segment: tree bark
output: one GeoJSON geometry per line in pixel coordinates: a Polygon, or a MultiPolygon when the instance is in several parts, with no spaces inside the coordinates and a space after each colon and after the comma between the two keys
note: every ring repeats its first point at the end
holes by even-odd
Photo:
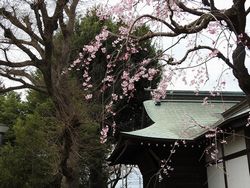
{"type": "Polygon", "coordinates": [[[79,134],[81,122],[84,117],[80,117],[80,113],[81,109],[77,109],[80,107],[75,103],[76,97],[77,99],[75,88],[72,87],[72,81],[66,76],[61,76],[57,77],[56,75],[61,75],[53,73],[52,82],[51,97],[53,100],[57,113],[57,118],[62,127],[59,139],[60,143],[59,142],[60,154],[60,159],[58,167],[58,171],[61,176],[61,188],[79,188],[79,153],[80,139],[79,134]]]}
{"type": "Polygon", "coordinates": [[[245,65],[246,49],[245,49],[250,43],[250,39],[246,33],[245,34],[246,24],[246,16],[247,16],[245,8],[245,0],[234,0],[233,3],[234,3],[233,7],[235,11],[236,14],[232,17],[230,19],[235,29],[235,35],[237,36],[238,42],[236,47],[232,55],[234,69],[233,72],[234,76],[237,78],[239,86],[246,95],[246,99],[247,99],[249,106],[250,104],[250,76],[248,70],[245,65]]]}
{"type": "Polygon", "coordinates": [[[78,160],[79,162],[79,157],[77,156],[78,148],[76,141],[76,137],[74,137],[74,132],[78,132],[75,130],[67,128],[64,133],[63,137],[63,141],[61,157],[60,168],[62,172],[62,177],[61,188],[78,188],[79,186],[79,167],[78,160]]]}
{"type": "Polygon", "coordinates": [[[90,184],[89,183],[89,188],[106,188],[105,183],[105,177],[103,175],[102,168],[102,164],[98,164],[98,166],[93,166],[90,170],[90,176],[89,180],[90,184]]]}
{"type": "Polygon", "coordinates": [[[237,78],[239,86],[246,95],[246,98],[249,105],[250,105],[250,76],[246,67],[245,66],[245,61],[246,53],[245,49],[246,47],[241,43],[239,43],[234,51],[232,55],[234,68],[233,73],[236,78],[237,78]]]}

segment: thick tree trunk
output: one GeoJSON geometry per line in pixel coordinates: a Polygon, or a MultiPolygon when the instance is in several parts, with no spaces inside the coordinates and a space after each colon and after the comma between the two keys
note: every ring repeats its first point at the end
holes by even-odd
{"type": "MultiPolygon", "coordinates": [[[[71,128],[72,127],[67,127],[64,132],[63,138],[63,142],[61,154],[60,169],[62,173],[62,177],[61,188],[78,188],[79,186],[79,166],[78,161],[79,163],[79,158],[77,154],[79,149],[78,150],[77,137],[77,129],[71,128]]],[[[74,127],[74,125],[71,126],[74,127]]]]}
{"type": "Polygon", "coordinates": [[[59,139],[60,143],[59,142],[60,154],[60,159],[59,163],[58,170],[61,176],[61,188],[79,188],[79,149],[80,139],[79,134],[82,116],[81,118],[79,114],[80,108],[76,105],[74,101],[76,97],[74,92],[75,92],[67,78],[65,78],[58,81],[57,80],[57,84],[52,84],[56,87],[53,88],[53,94],[52,98],[54,102],[56,108],[57,114],[57,118],[62,127],[59,139]]]}
{"type": "Polygon", "coordinates": [[[235,33],[238,38],[237,45],[232,55],[234,70],[233,68],[233,73],[236,78],[237,78],[239,85],[239,86],[246,95],[246,99],[247,99],[249,106],[250,104],[250,76],[248,70],[245,65],[246,50],[245,48],[250,46],[250,39],[248,35],[247,35],[245,31],[246,27],[246,15],[245,4],[246,0],[234,0],[233,3],[234,3],[232,11],[236,11],[235,12],[230,19],[231,22],[234,27],[234,29],[235,33]]]}
{"type": "MultiPolygon", "coordinates": [[[[92,166],[90,169],[89,187],[90,188],[106,188],[107,186],[105,184],[105,178],[104,176],[102,164],[97,164],[97,166],[92,166]]],[[[101,163],[101,160],[100,161],[101,163]]]]}
{"type": "Polygon", "coordinates": [[[232,56],[233,60],[234,68],[233,73],[236,78],[237,78],[239,85],[239,86],[246,95],[246,99],[247,99],[249,106],[250,104],[250,76],[246,67],[245,66],[245,59],[246,55],[245,46],[241,43],[239,43],[234,51],[232,56]]]}

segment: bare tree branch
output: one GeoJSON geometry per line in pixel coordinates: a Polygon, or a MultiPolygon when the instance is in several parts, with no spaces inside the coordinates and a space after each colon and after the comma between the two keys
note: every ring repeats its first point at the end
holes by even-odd
{"type": "Polygon", "coordinates": [[[13,62],[0,60],[0,65],[11,67],[17,67],[15,68],[19,67],[34,66],[33,62],[32,61],[28,61],[27,59],[27,61],[19,62],[13,62]]]}
{"type": "MultiPolygon", "coordinates": [[[[45,88],[41,86],[36,86],[28,83],[21,78],[15,77],[17,72],[12,76],[13,75],[10,75],[14,73],[14,71],[19,71],[20,77],[21,75],[20,70],[11,70],[11,71],[7,71],[7,73],[1,72],[0,71],[0,76],[7,78],[16,82],[18,82],[22,84],[23,85],[12,87],[4,88],[0,88],[0,93],[8,92],[11,91],[19,89],[23,89],[27,88],[28,89],[32,89],[43,93],[47,93],[45,88]],[[12,71],[12,73],[10,72],[12,71]]],[[[26,77],[28,80],[30,77],[30,75],[23,73],[22,77],[26,77]]],[[[35,81],[32,79],[31,79],[31,80],[35,81]]]]}
{"type": "Polygon", "coordinates": [[[38,6],[33,4],[30,5],[31,8],[34,12],[36,20],[38,30],[43,40],[45,39],[43,29],[43,24],[41,19],[41,15],[40,15],[38,6]]]}
{"type": "MultiPolygon", "coordinates": [[[[143,15],[136,19],[132,25],[132,26],[139,20],[145,17],[151,18],[153,20],[158,21],[163,24],[167,26],[173,32],[154,32],[148,33],[143,36],[139,37],[137,37],[139,41],[141,41],[149,39],[155,37],[162,37],[160,36],[169,37],[173,37],[177,36],[181,34],[190,34],[197,33],[207,28],[208,24],[212,22],[213,21],[225,21],[230,30],[237,34],[238,33],[239,35],[239,32],[235,29],[238,25],[238,21],[233,20],[232,18],[236,12],[235,7],[236,5],[229,9],[225,11],[226,12],[217,10],[212,12],[205,13],[201,12],[197,12],[197,11],[193,12],[186,7],[182,2],[178,1],[177,0],[177,4],[185,10],[185,11],[199,16],[198,18],[190,23],[183,25],[179,25],[174,19],[174,12],[170,6],[168,7],[170,11],[170,14],[169,19],[170,17],[171,24],[170,24],[163,20],[159,18],[149,15],[143,15]]],[[[132,38],[136,38],[135,36],[131,36],[132,38]]],[[[129,29],[132,30],[132,28],[129,29]]]]}
{"type": "Polygon", "coordinates": [[[63,14],[64,7],[66,6],[67,1],[65,0],[58,0],[56,4],[56,7],[54,13],[52,17],[52,23],[53,25],[57,25],[57,21],[59,18],[59,21],[63,35],[65,34],[63,33],[65,33],[67,29],[66,28],[66,24],[64,23],[63,14]]]}
{"type": "Polygon", "coordinates": [[[176,3],[176,5],[184,11],[192,14],[198,16],[200,16],[204,14],[204,12],[202,12],[195,10],[191,8],[189,8],[182,3],[181,1],[177,0],[176,3]]]}
{"type": "Polygon", "coordinates": [[[72,4],[71,4],[70,8],[69,12],[70,10],[68,17],[69,17],[68,26],[68,30],[69,28],[71,33],[72,32],[74,28],[74,22],[76,14],[76,8],[79,2],[79,0],[73,0],[72,4]]]}
{"type": "Polygon", "coordinates": [[[0,94],[2,94],[12,91],[14,91],[22,89],[27,89],[27,87],[23,85],[19,85],[21,86],[16,86],[4,88],[0,87],[0,94]]]}
{"type": "Polygon", "coordinates": [[[210,0],[210,6],[212,11],[217,10],[218,10],[215,6],[214,0],[210,0]]]}
{"type": "Polygon", "coordinates": [[[119,181],[120,180],[124,178],[127,178],[128,176],[132,171],[133,167],[129,167],[129,169],[124,176],[120,176],[122,175],[121,173],[122,169],[122,165],[116,165],[113,169],[115,169],[109,174],[114,175],[115,175],[115,178],[111,179],[111,178],[109,178],[110,180],[106,183],[112,187],[110,188],[115,188],[117,184],[119,181]],[[118,166],[118,168],[116,167],[118,166]]]}
{"type": "Polygon", "coordinates": [[[144,18],[149,18],[153,20],[158,21],[162,23],[174,32],[175,30],[175,28],[170,24],[164,20],[161,19],[151,15],[147,14],[146,14],[144,15],[143,15],[139,17],[136,19],[135,20],[130,27],[130,29],[129,34],[130,34],[136,22],[144,18]]]}
{"type": "Polygon", "coordinates": [[[207,46],[196,46],[192,48],[187,50],[185,54],[182,59],[181,59],[178,61],[167,61],[167,64],[172,65],[178,65],[183,63],[187,58],[190,53],[198,50],[206,49],[212,51],[210,52],[215,52],[215,56],[223,60],[228,66],[234,70],[235,70],[235,69],[234,65],[230,62],[230,60],[223,55],[218,49],[207,46]]]}
{"type": "MultiPolygon", "coordinates": [[[[44,51],[42,47],[35,41],[34,40],[28,41],[20,39],[18,39],[19,43],[24,44],[22,45],[26,45],[32,47],[37,50],[37,51],[41,57],[44,57],[44,51]]],[[[17,45],[10,40],[8,41],[4,41],[5,44],[8,44],[13,45],[11,44],[17,45]]]]}
{"type": "Polygon", "coordinates": [[[137,39],[139,42],[150,39],[156,37],[173,37],[178,36],[178,34],[170,32],[154,32],[156,33],[152,32],[150,32],[140,37],[137,37],[133,36],[133,38],[137,38],[137,39]]]}
{"type": "Polygon", "coordinates": [[[33,40],[37,41],[42,44],[44,44],[44,41],[38,36],[33,32],[29,24],[32,24],[26,19],[28,19],[27,16],[25,20],[26,24],[28,24],[26,28],[21,22],[20,22],[16,16],[12,16],[12,13],[7,11],[3,8],[0,8],[0,15],[2,15],[6,17],[10,22],[18,28],[22,30],[30,36],[33,40]]]}
{"type": "Polygon", "coordinates": [[[47,93],[46,91],[31,85],[19,85],[21,86],[16,86],[4,88],[0,88],[0,94],[6,93],[12,91],[14,91],[22,89],[32,89],[37,91],[40,92],[47,94],[47,93]]]}
{"type": "Polygon", "coordinates": [[[245,13],[246,17],[250,12],[250,7],[248,7],[245,13]]]}
{"type": "Polygon", "coordinates": [[[14,44],[27,54],[30,58],[32,60],[33,60],[35,66],[39,66],[37,65],[42,61],[38,59],[30,50],[31,49],[29,49],[22,44],[23,40],[20,40],[16,38],[11,30],[7,28],[1,23],[0,22],[0,26],[4,31],[4,33],[5,37],[10,39],[13,44],[14,44]]]}
{"type": "Polygon", "coordinates": [[[44,1],[45,0],[40,0],[36,1],[33,5],[34,6],[38,9],[36,10],[40,10],[41,12],[42,18],[44,25],[45,28],[46,26],[46,24],[49,20],[48,11],[47,13],[46,5],[44,1]]]}
{"type": "Polygon", "coordinates": [[[31,83],[36,84],[37,82],[32,75],[28,73],[24,70],[20,69],[8,69],[5,72],[8,74],[6,75],[11,75],[15,76],[11,78],[13,78],[12,80],[18,81],[22,83],[23,83],[23,79],[18,79],[15,77],[24,77],[30,81],[31,83]]]}

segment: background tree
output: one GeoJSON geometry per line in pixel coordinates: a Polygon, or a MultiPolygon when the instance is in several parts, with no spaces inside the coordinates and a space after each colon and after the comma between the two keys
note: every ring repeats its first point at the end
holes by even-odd
{"type": "Polygon", "coordinates": [[[28,102],[21,101],[19,95],[13,92],[5,96],[1,96],[1,109],[0,116],[1,122],[4,122],[9,128],[9,130],[5,136],[5,144],[0,149],[0,165],[1,169],[0,176],[1,187],[56,187],[56,176],[55,166],[57,166],[58,156],[56,143],[58,127],[54,116],[55,114],[53,103],[46,97],[36,94],[36,92],[31,92],[28,96],[28,102]]]}
{"type": "MultiPolygon", "coordinates": [[[[41,1],[11,1],[1,2],[1,10],[0,8],[1,21],[0,25],[1,31],[4,35],[1,39],[1,48],[4,55],[0,62],[1,68],[0,75],[21,84],[13,87],[1,87],[1,93],[17,89],[26,88],[30,88],[40,92],[45,93],[51,98],[55,106],[56,112],[56,118],[61,121],[58,122],[61,126],[59,141],[61,145],[60,150],[59,174],[62,180],[62,187],[79,187],[79,169],[78,164],[79,160],[78,151],[79,134],[78,133],[80,125],[87,122],[87,113],[79,113],[78,110],[77,100],[72,89],[72,81],[69,82],[69,76],[61,73],[70,66],[70,59],[73,33],[76,16],[76,10],[79,0],[74,0],[69,2],[64,0],[52,1],[41,1]],[[39,83],[31,76],[29,67],[34,67],[40,70],[44,84],[39,83]],[[14,48],[21,50],[25,55],[23,60],[15,60],[12,55],[10,58],[10,51],[14,48]],[[55,33],[58,28],[62,34],[61,42],[61,46],[56,48],[54,38],[55,33]],[[16,5],[21,3],[25,6],[19,7],[16,5]]],[[[82,103],[83,109],[87,109],[86,104],[82,103]]]]}
{"type": "MultiPolygon", "coordinates": [[[[60,187],[60,182],[56,168],[58,161],[58,137],[60,132],[60,128],[55,117],[55,109],[52,102],[47,96],[34,91],[29,91],[25,101],[21,101],[19,94],[12,92],[5,95],[1,95],[1,104],[0,119],[10,128],[5,136],[4,145],[0,149],[0,165],[1,169],[0,176],[1,187],[7,188],[16,187],[60,187]]],[[[94,125],[86,125],[79,133],[81,138],[81,146],[79,152],[80,159],[79,160],[80,172],[79,176],[80,182],[80,187],[105,187],[110,183],[108,179],[114,172],[118,175],[114,178],[113,176],[112,182],[113,188],[121,177],[121,167],[110,168],[105,159],[110,150],[109,144],[101,144],[99,137],[99,124],[94,125]]]]}
{"type": "Polygon", "coordinates": [[[23,119],[27,111],[26,106],[24,103],[22,103],[20,95],[14,92],[9,92],[8,94],[2,95],[0,97],[0,115],[1,113],[0,120],[1,124],[2,124],[8,127],[9,129],[9,131],[7,133],[8,141],[11,142],[12,142],[13,139],[15,139],[15,135],[13,133],[13,126],[16,122],[18,118],[23,119]]]}
{"type": "MultiPolygon", "coordinates": [[[[54,113],[55,123],[60,127],[57,131],[58,135],[56,143],[59,145],[59,151],[58,162],[53,164],[59,165],[56,169],[58,180],[56,184],[62,187],[78,187],[81,182],[80,175],[82,173],[79,165],[81,157],[81,151],[86,151],[88,145],[81,144],[87,136],[83,134],[83,141],[81,135],[84,133],[92,137],[100,122],[105,119],[107,120],[103,125],[105,129],[114,117],[113,108],[111,112],[112,116],[107,116],[103,106],[107,102],[102,100],[110,97],[114,90],[106,89],[100,94],[99,89],[112,86],[116,85],[115,89],[122,91],[118,84],[122,82],[120,78],[124,70],[128,66],[124,64],[124,58],[119,59],[120,64],[116,71],[116,81],[111,84],[107,79],[108,69],[102,63],[97,61],[92,67],[88,67],[95,83],[91,94],[79,86],[77,79],[74,78],[74,73],[69,71],[77,60],[72,63],[72,59],[76,53],[77,48],[73,46],[75,38],[74,32],[75,28],[76,12],[76,7],[79,2],[78,0],[68,1],[61,0],[55,1],[42,1],[22,1],[23,7],[17,6],[15,1],[5,2],[0,10],[0,14],[1,18],[0,23],[1,30],[4,34],[1,42],[1,48],[3,56],[0,62],[0,75],[13,81],[21,83],[16,86],[2,86],[0,92],[2,93],[23,88],[33,89],[47,96],[52,102],[55,109],[54,113]],[[14,57],[20,57],[19,52],[13,53],[15,49],[21,50],[24,55],[21,60],[14,57]],[[34,70],[38,70],[42,79],[35,79],[34,74],[34,70]],[[96,97],[91,101],[84,101],[83,99],[94,94],[96,97]],[[93,130],[91,131],[86,127],[90,126],[93,130]]],[[[36,123],[40,125],[47,122],[42,118],[32,115],[19,122],[14,131],[20,140],[15,148],[16,152],[27,140],[23,137],[34,127],[36,123]],[[27,125],[27,129],[23,128],[27,125]]],[[[130,61],[129,66],[134,66],[133,71],[136,72],[137,65],[134,65],[138,59],[150,53],[144,53],[144,55],[139,55],[136,51],[134,58],[130,61]]],[[[104,155],[101,148],[95,147],[97,151],[93,154],[103,159],[104,155]]],[[[90,166],[91,161],[87,161],[88,166],[87,170],[95,176],[94,168],[90,166]]],[[[27,178],[27,185],[33,185],[35,182],[27,178]]],[[[152,69],[149,76],[152,77],[156,75],[156,71],[152,69]]],[[[106,48],[106,50],[115,51],[118,55],[126,53],[106,48]]],[[[34,142],[34,145],[41,146],[46,143],[38,142],[34,142]]],[[[40,133],[38,128],[37,137],[43,136],[44,132],[40,133]]],[[[79,70],[84,71],[87,67],[80,67],[79,70]]],[[[141,71],[146,75],[146,67],[141,71]]],[[[84,77],[83,82],[87,82],[89,79],[84,77]]],[[[101,60],[102,55],[95,54],[101,60]]],[[[84,54],[87,56],[82,59],[88,59],[88,54],[84,54]]],[[[144,65],[140,65],[141,69],[149,63],[144,65]]],[[[81,24],[87,22],[87,20],[83,20],[81,24]]],[[[103,41],[108,46],[108,41],[103,41]]],[[[118,37],[112,35],[113,39],[118,37]]],[[[143,44],[150,44],[150,41],[143,44]]],[[[111,46],[115,49],[115,44],[111,46]]],[[[106,34],[102,37],[108,37],[106,34]]],[[[10,179],[6,178],[6,182],[10,179]]]]}
{"type": "Polygon", "coordinates": [[[0,122],[5,125],[9,127],[15,123],[17,119],[17,117],[21,116],[25,114],[25,106],[21,101],[21,96],[14,92],[10,92],[9,94],[3,95],[0,96],[1,100],[0,101],[0,114],[1,112],[0,122]]]}

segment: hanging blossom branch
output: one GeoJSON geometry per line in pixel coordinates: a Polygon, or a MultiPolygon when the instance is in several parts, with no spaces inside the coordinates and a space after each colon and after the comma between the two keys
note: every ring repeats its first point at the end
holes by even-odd
{"type": "MultiPolygon", "coordinates": [[[[212,1],[211,1],[209,5],[203,5],[211,8],[211,13],[205,9],[201,11],[203,9],[193,9],[193,11],[185,4],[179,1],[162,1],[167,8],[167,13],[166,17],[160,18],[154,15],[130,15],[130,22],[133,18],[133,22],[128,23],[122,27],[118,36],[119,40],[115,40],[113,43],[113,47],[119,47],[111,54],[107,54],[106,59],[109,61],[106,74],[103,80],[103,85],[102,90],[104,91],[115,86],[116,81],[121,80],[123,93],[123,96],[131,96],[134,90],[134,83],[149,73],[144,70],[145,66],[142,67],[138,66],[139,71],[136,71],[137,66],[130,65],[131,54],[136,54],[138,45],[136,43],[158,36],[164,36],[173,37],[180,36],[184,34],[189,35],[189,34],[198,33],[205,30],[212,34],[216,34],[210,23],[220,23],[222,30],[222,26],[225,22],[230,31],[237,33],[235,29],[235,24],[231,18],[234,14],[235,5],[225,11],[217,10],[212,1]],[[166,31],[167,32],[149,32],[140,36],[135,36],[132,32],[137,25],[138,24],[145,19],[153,20],[167,27],[170,32],[166,31]],[[197,19],[189,20],[182,25],[179,21],[178,15],[184,12],[194,15],[199,16],[197,19]],[[122,60],[127,62],[124,66],[124,71],[119,71],[121,70],[114,71],[114,68],[118,68],[116,63],[122,61],[122,60]],[[119,73],[114,75],[113,72],[119,73]]],[[[172,65],[177,65],[181,64],[187,60],[189,55],[197,51],[200,51],[204,49],[210,50],[210,57],[217,57],[223,60],[228,66],[234,70],[235,68],[228,58],[221,53],[218,48],[194,44],[197,46],[187,50],[183,58],[176,62],[171,56],[167,61],[167,64],[172,65]]],[[[122,15],[129,14],[134,7],[136,1],[123,1],[120,5],[115,5],[114,10],[115,16],[118,16],[119,20],[123,20],[122,15]]],[[[158,98],[160,92],[164,96],[167,87],[174,73],[170,70],[169,74],[164,76],[164,77],[159,85],[160,90],[154,93],[156,99],[158,98]]],[[[121,96],[117,96],[114,89],[111,96],[112,100],[105,106],[105,112],[115,115],[112,107],[114,104],[121,96]]],[[[91,79],[88,72],[88,68],[86,68],[86,72],[84,72],[85,78],[85,86],[91,86],[85,91],[89,91],[86,99],[90,100],[93,96],[92,91],[93,88],[89,83],[91,79]]],[[[83,59],[87,56],[91,61],[95,58],[95,54],[99,49],[99,47],[93,55],[87,49],[86,54],[82,54],[83,59]]],[[[101,15],[99,10],[99,16],[103,19],[108,19],[107,15],[101,15]]],[[[240,41],[245,42],[245,38],[244,35],[240,41]]],[[[88,67],[88,63],[86,62],[85,67],[88,67]]],[[[149,1],[149,5],[153,2],[149,1]]],[[[151,71],[154,75],[154,71],[151,71]]]]}
{"type": "MultiPolygon", "coordinates": [[[[166,92],[170,82],[172,79],[175,70],[184,70],[184,69],[200,67],[200,66],[205,64],[209,61],[217,57],[223,60],[228,66],[234,70],[235,69],[233,65],[228,58],[227,58],[220,52],[215,48],[214,48],[207,46],[197,46],[195,47],[190,49],[186,51],[186,53],[179,61],[175,61],[173,57],[169,57],[169,58],[165,60],[166,59],[158,58],[166,62],[166,64],[161,65],[164,66],[170,65],[174,66],[179,65],[186,61],[190,53],[194,52],[198,50],[203,50],[203,49],[212,51],[211,52],[209,55],[208,59],[207,59],[200,63],[196,65],[184,67],[179,67],[173,68],[170,72],[165,75],[163,75],[163,77],[160,82],[157,89],[153,90],[151,93],[153,97],[153,99],[157,101],[166,97],[166,92]]],[[[199,78],[201,83],[205,81],[199,77],[201,76],[196,75],[197,78],[199,78]]],[[[192,85],[196,83],[199,84],[194,80],[192,80],[191,83],[192,85]]],[[[208,77],[208,73],[206,73],[207,77],[207,80],[204,82],[206,83],[209,78],[208,77]]],[[[198,74],[200,75],[203,73],[200,71],[198,71],[198,74]]],[[[224,82],[223,82],[220,84],[224,84],[224,82]]],[[[186,83],[185,79],[184,80],[186,83]]]]}
{"type": "MultiPolygon", "coordinates": [[[[232,132],[228,132],[218,127],[211,127],[202,125],[196,121],[193,117],[188,116],[192,122],[193,122],[194,126],[187,128],[190,129],[198,126],[199,128],[203,129],[208,133],[205,133],[205,138],[212,140],[211,145],[210,145],[203,151],[208,155],[217,163],[219,157],[218,156],[218,142],[222,144],[226,144],[227,142],[225,139],[225,135],[231,135],[243,137],[247,139],[250,139],[250,137],[244,136],[246,135],[242,135],[232,132]]],[[[208,97],[205,97],[203,101],[203,105],[208,105],[208,97]]],[[[248,125],[247,123],[246,126],[248,125]]]]}
{"type": "MultiPolygon", "coordinates": [[[[107,41],[109,37],[113,37],[110,33],[105,26],[100,33],[89,44],[84,46],[81,53],[79,53],[79,57],[71,64],[69,68],[61,74],[64,74],[73,69],[79,70],[83,70],[83,89],[86,93],[85,98],[87,101],[96,100],[92,98],[96,95],[96,92],[101,93],[103,97],[106,92],[111,92],[109,97],[102,100],[104,104],[104,109],[102,115],[104,121],[109,115],[114,116],[117,114],[114,111],[114,106],[119,101],[126,98],[129,100],[133,95],[136,89],[135,87],[135,83],[143,79],[150,81],[152,81],[159,72],[156,68],[150,67],[151,62],[155,61],[155,59],[146,58],[138,62],[133,62],[132,56],[142,51],[147,51],[147,49],[142,49],[139,44],[135,41],[127,37],[128,30],[126,28],[120,27],[120,34],[118,38],[112,42],[112,49],[110,55],[107,48],[102,44],[107,41]],[[91,66],[94,66],[93,62],[98,54],[96,53],[100,53],[105,56],[105,60],[107,61],[105,75],[100,83],[92,83],[91,66]],[[122,93],[118,95],[117,92],[121,89],[122,93]]],[[[110,126],[115,132],[115,122],[108,125],[106,124],[102,124],[101,138],[101,142],[103,143],[107,140],[107,136],[110,126]]]]}
{"type": "MultiPolygon", "coordinates": [[[[151,32],[143,36],[138,39],[140,41],[148,39],[157,36],[171,36],[171,37],[179,35],[180,33],[184,33],[189,34],[194,32],[195,33],[196,33],[202,30],[200,29],[205,29],[210,21],[217,21],[224,20],[227,22],[231,29],[235,31],[233,24],[229,18],[233,11],[233,7],[230,9],[226,11],[226,13],[217,12],[209,13],[211,12],[206,13],[202,12],[192,12],[193,9],[187,8],[184,4],[179,1],[174,1],[181,9],[192,14],[199,15],[200,17],[196,20],[189,24],[182,26],[181,26],[174,21],[173,16],[174,15],[173,10],[170,5],[172,2],[168,1],[168,8],[170,12],[170,19],[173,26],[172,26],[165,21],[151,15],[143,15],[139,17],[134,21],[130,27],[130,31],[131,31],[135,23],[139,20],[145,17],[150,17],[150,18],[158,21],[166,25],[173,31],[176,31],[173,33],[159,32],[153,33],[155,32],[151,32]]],[[[230,63],[229,59],[225,58],[222,53],[218,52],[218,57],[222,59],[226,64],[232,68],[233,68],[232,64],[230,63]]],[[[213,2],[210,3],[211,8],[215,8],[213,2]]],[[[185,58],[184,56],[183,61],[178,62],[180,63],[184,62],[185,58]]],[[[211,48],[205,47],[208,49],[212,50],[211,48]]],[[[135,35],[131,37],[135,38],[135,35]]]]}
{"type": "MultiPolygon", "coordinates": [[[[160,165],[160,167],[158,171],[153,175],[150,178],[147,185],[145,186],[147,187],[149,186],[152,181],[153,181],[154,177],[157,177],[159,182],[161,182],[164,178],[164,176],[169,176],[172,171],[174,171],[174,168],[170,166],[171,160],[173,156],[176,152],[177,148],[181,145],[180,144],[178,140],[176,140],[173,145],[171,145],[170,153],[167,158],[168,159],[164,159],[159,161],[160,165]]],[[[185,145],[185,141],[181,141],[184,143],[185,145]]]]}

